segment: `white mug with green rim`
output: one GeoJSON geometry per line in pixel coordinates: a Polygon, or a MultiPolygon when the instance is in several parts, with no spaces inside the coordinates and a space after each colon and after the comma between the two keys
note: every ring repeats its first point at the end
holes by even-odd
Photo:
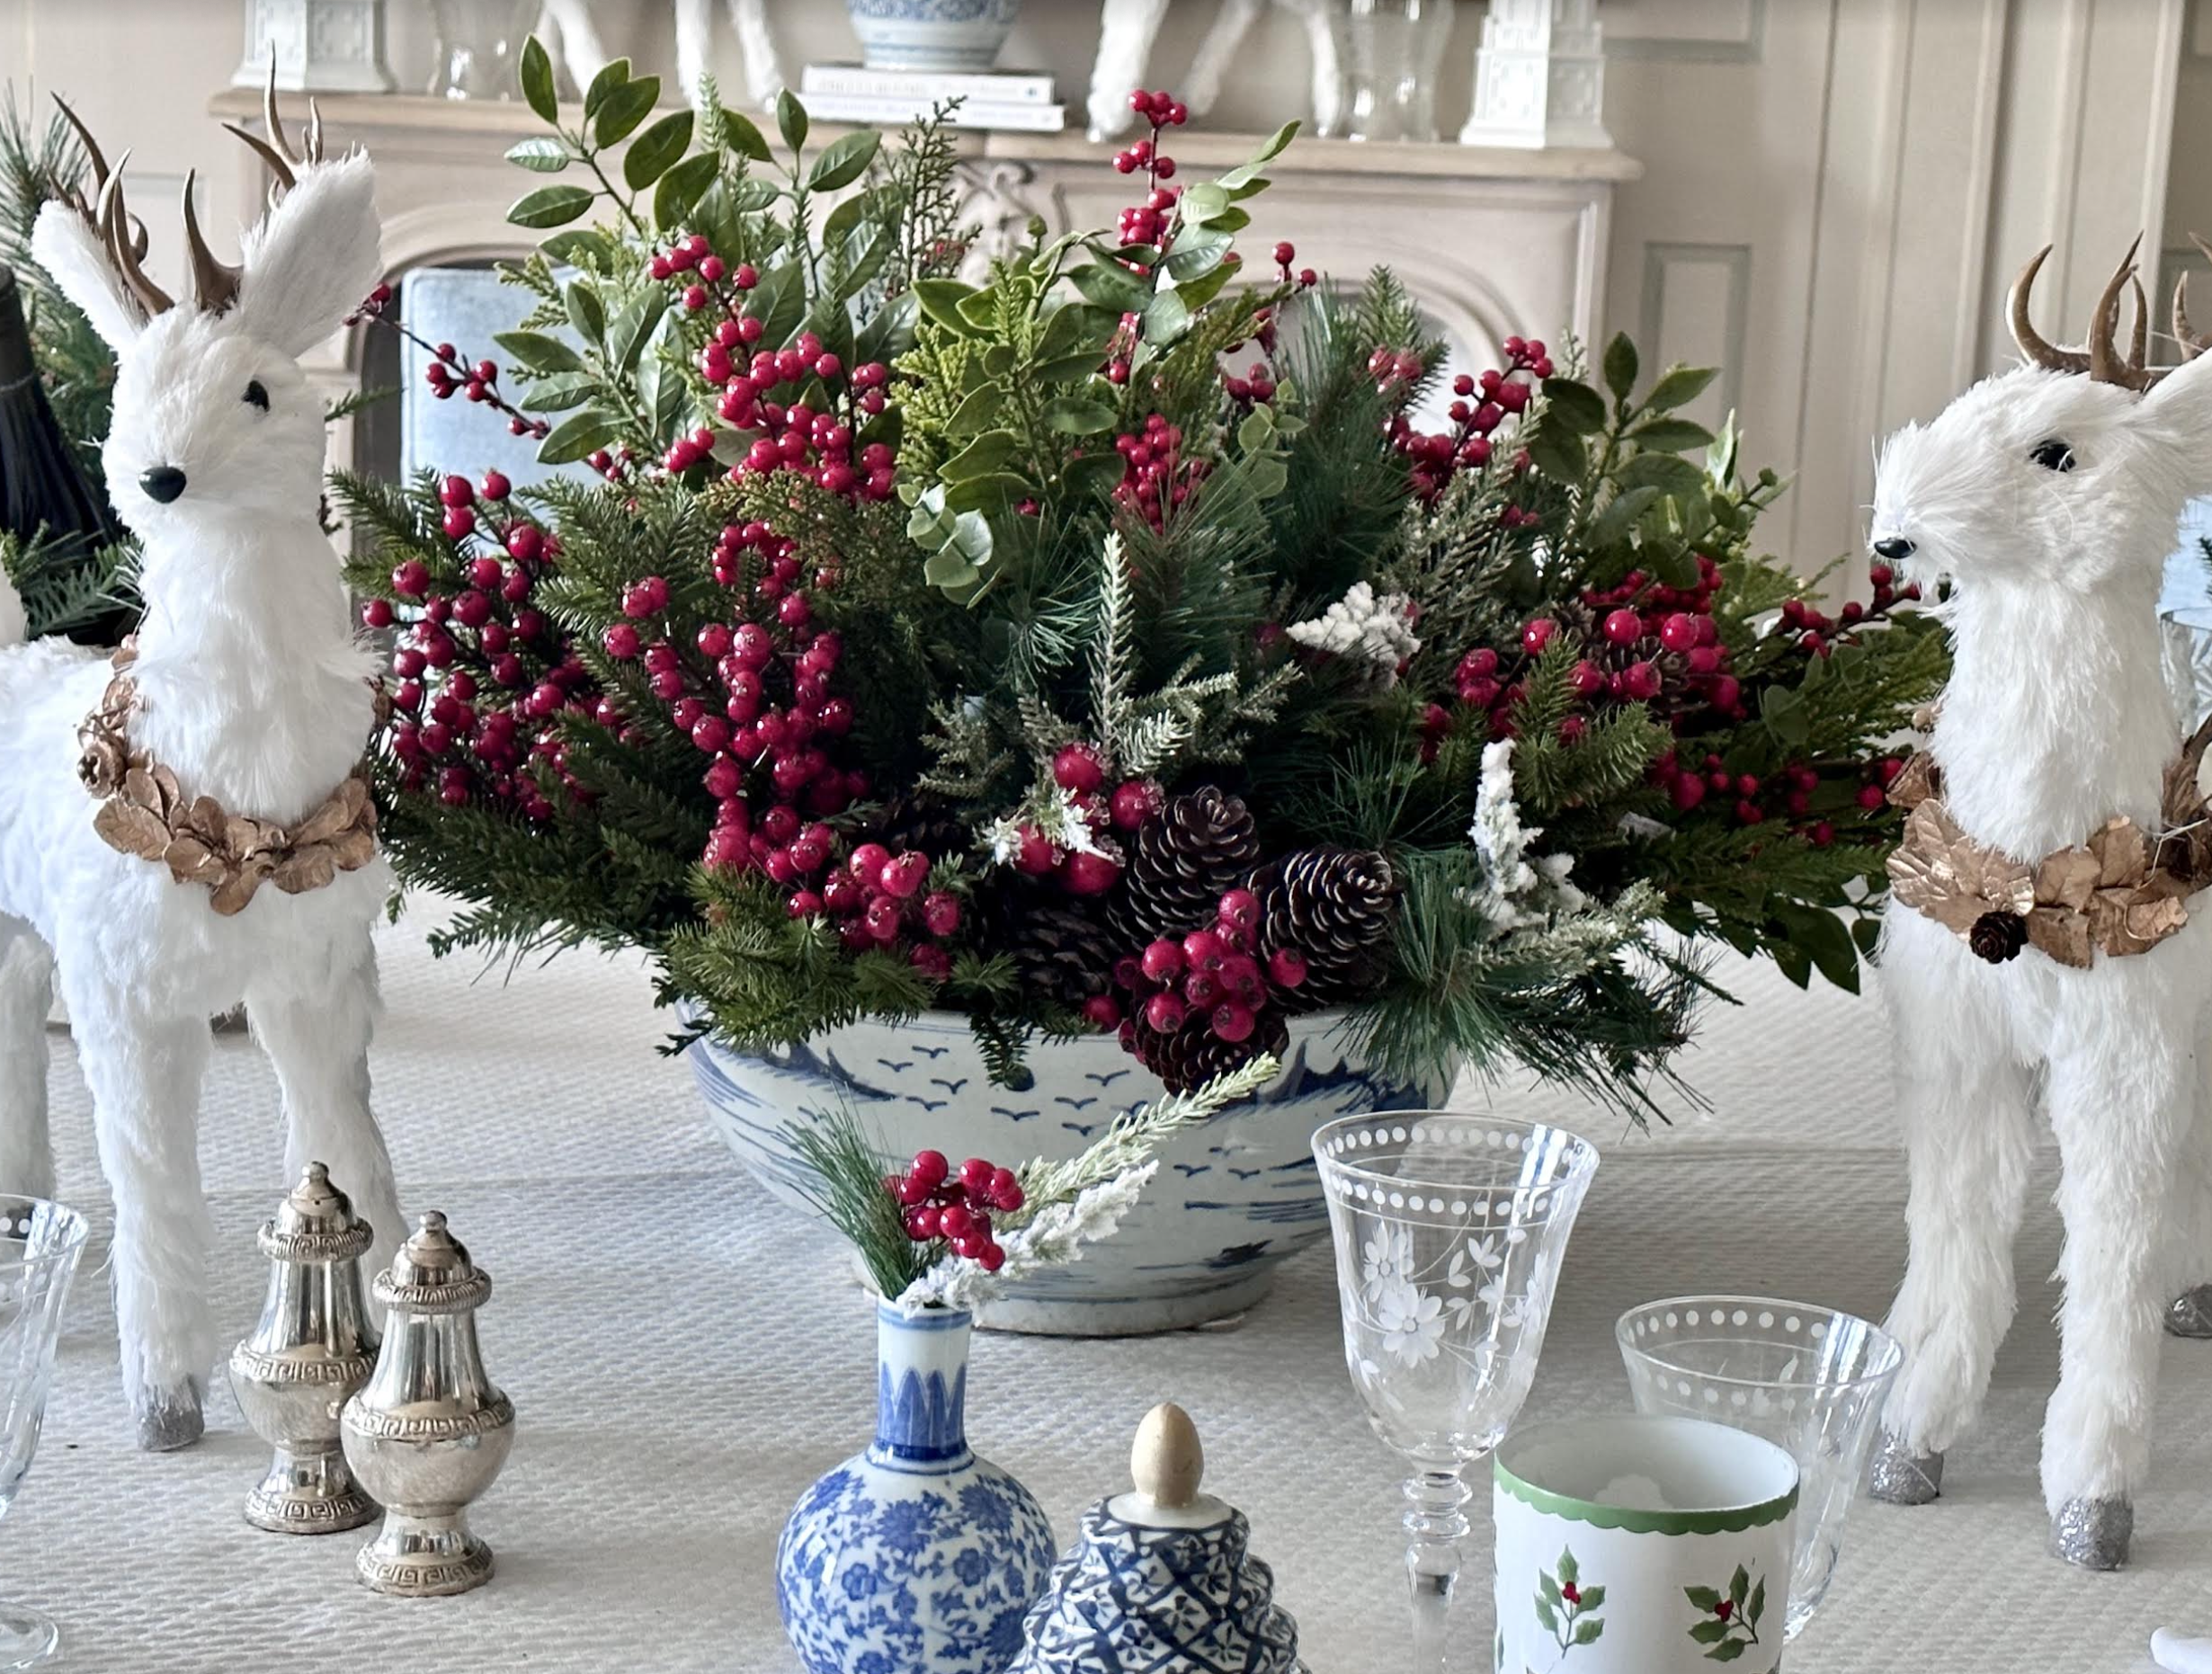
{"type": "Polygon", "coordinates": [[[1735,1664],[1735,1674],[1772,1674],[1781,1656],[1799,1472],[1790,1455],[1761,1437],[1699,1420],[1621,1415],[1543,1424],[1514,1430],[1494,1455],[1496,1667],[1503,1674],[1709,1674],[1712,1663],[1735,1664]]]}

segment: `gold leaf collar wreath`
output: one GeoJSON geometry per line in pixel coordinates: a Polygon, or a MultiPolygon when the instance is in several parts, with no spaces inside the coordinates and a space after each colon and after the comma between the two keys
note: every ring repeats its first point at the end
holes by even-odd
{"type": "MultiPolygon", "coordinates": [[[[115,672],[96,708],[79,727],[78,776],[88,792],[100,800],[93,825],[103,841],[120,852],[167,865],[174,881],[206,886],[214,912],[227,917],[243,911],[266,880],[289,895],[325,887],[340,874],[365,868],[377,853],[377,817],[365,773],[358,770],[303,820],[291,827],[228,812],[210,796],[185,801],[174,771],[129,744],[126,723],[139,701],[135,683],[126,672],[136,660],[135,640],[127,640],[111,659],[115,672]]],[[[379,689],[379,724],[385,700],[379,689]]]]}
{"type": "Polygon", "coordinates": [[[2089,968],[2099,952],[2117,957],[2145,952],[2188,923],[2188,899],[2212,885],[2212,823],[2197,781],[2199,764],[2212,738],[2212,721],[2196,732],[2164,775],[2160,834],[2148,833],[2128,818],[2114,817],[2078,845],[2056,850],[2030,865],[1966,837],[1942,802],[1941,770],[1926,752],[1914,753],[1890,789],[1890,801],[1909,811],[1903,841],[1886,863],[1895,898],[1956,932],[1983,958],[2000,964],[2030,945],[2069,967],[2089,968]]]}

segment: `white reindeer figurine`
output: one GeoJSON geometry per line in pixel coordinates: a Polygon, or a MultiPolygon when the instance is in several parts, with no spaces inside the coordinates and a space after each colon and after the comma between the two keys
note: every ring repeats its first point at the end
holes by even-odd
{"type": "Polygon", "coordinates": [[[388,1153],[370,1109],[367,1052],[379,1001],[370,927],[390,887],[359,766],[375,719],[370,655],[355,643],[348,601],[317,513],[324,457],[323,406],[295,360],[333,331],[379,279],[379,231],[367,157],[323,162],[319,120],[295,153],[277,117],[272,82],[267,142],[236,130],[267,159],[284,193],[244,237],[241,266],[219,263],[200,234],[188,178],[183,207],[193,286],[181,305],[148,280],[121,183],[80,123],[99,199],[47,205],[34,227],[34,254],[119,354],[119,371],[103,464],[118,512],[142,540],[145,616],[135,650],[108,659],[51,639],[0,650],[0,1187],[50,1191],[43,1028],[56,964],[95,1113],[99,1153],[116,1203],[111,1266],[124,1384],[145,1448],[173,1449],[201,1435],[201,1388],[218,1351],[203,1270],[211,1232],[196,1153],[197,1113],[213,1017],[244,1002],[283,1091],[290,1172],[322,1160],[371,1220],[386,1259],[402,1233],[388,1153]]]}
{"type": "Polygon", "coordinates": [[[1945,1450],[1972,1420],[2016,1304],[2011,1249],[2029,1182],[2038,1091],[2062,1153],[2063,1355],[2043,1431],[2042,1481],[2056,1555],[2092,1569],[2124,1563],[2147,1461],[2163,1313],[2175,1293],[2212,1275],[2212,902],[2191,899],[2212,877],[2212,837],[2199,782],[2205,733],[2185,742],[2162,673],[2155,598],[2183,503],[2212,484],[2212,343],[2191,334],[2178,289],[2173,323],[2189,362],[2168,372],[2145,368],[2145,309],[2131,250],[2102,295],[2085,352],[2056,348],[2035,334],[2028,297],[2047,250],[2022,272],[2011,293],[2011,330],[2030,363],[1977,384],[1935,419],[1890,437],[1878,461],[1872,548],[1927,583],[1946,576],[1955,666],[1928,747],[1899,786],[1912,815],[1892,871],[1883,968],[1911,1171],[1909,1266],[1888,1324],[1906,1352],[1873,1476],[1877,1497],[1908,1504],[1936,1497],[1945,1450]],[[2135,287],[2134,347],[2124,359],[2115,344],[2120,296],[2135,287]]]}

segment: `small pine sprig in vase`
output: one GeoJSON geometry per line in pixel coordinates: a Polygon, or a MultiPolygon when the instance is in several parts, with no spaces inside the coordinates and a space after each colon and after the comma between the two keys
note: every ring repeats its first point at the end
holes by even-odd
{"type": "Polygon", "coordinates": [[[1035,1159],[1013,1168],[971,1157],[955,1169],[941,1153],[925,1149],[896,1171],[851,1109],[821,1112],[787,1133],[793,1150],[812,1173],[808,1194],[823,1217],[844,1233],[877,1296],[906,1309],[941,1307],[971,1311],[1016,1281],[1079,1259],[1087,1245],[1112,1235],[1157,1171],[1156,1146],[1263,1087],[1280,1072],[1280,1063],[1263,1053],[1204,1083],[1122,1115],[1096,1142],[1070,1160],[1035,1159]]]}

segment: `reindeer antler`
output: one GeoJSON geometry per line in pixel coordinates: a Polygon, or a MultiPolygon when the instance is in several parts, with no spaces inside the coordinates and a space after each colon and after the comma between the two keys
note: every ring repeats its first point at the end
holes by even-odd
{"type": "Polygon", "coordinates": [[[324,138],[319,110],[313,99],[308,100],[309,117],[302,134],[300,150],[295,151],[284,128],[277,97],[275,53],[272,46],[263,93],[263,116],[269,137],[267,141],[232,121],[222,125],[257,154],[278,181],[279,190],[288,191],[297,183],[296,169],[324,161],[324,138]]]}
{"type": "MultiPolygon", "coordinates": [[[[111,174],[102,150],[86,124],[58,93],[50,96],[85,149],[93,179],[93,195],[89,200],[80,189],[71,188],[64,199],[97,231],[99,227],[97,204],[111,174]]],[[[144,225],[133,218],[130,224],[133,254],[142,262],[149,246],[144,225]]]]}
{"type": "MultiPolygon", "coordinates": [[[[2172,333],[2181,348],[2185,360],[2192,360],[2212,347],[2212,335],[2200,335],[2194,332],[2186,311],[2185,298],[2188,275],[2185,272],[2177,277],[2171,309],[2172,333]]],[[[2189,236],[2199,251],[2212,263],[2212,245],[2192,231],[2189,236]]]]}
{"type": "Polygon", "coordinates": [[[189,171],[183,190],[183,214],[195,300],[201,312],[218,316],[236,304],[243,277],[243,267],[224,263],[215,256],[205,241],[197,218],[194,193],[196,171],[189,171]]]}
{"type": "Polygon", "coordinates": [[[97,203],[96,226],[104,242],[109,258],[145,316],[149,319],[174,308],[174,299],[147,276],[141,266],[142,246],[134,246],[129,217],[123,199],[123,173],[130,154],[126,150],[104,183],[97,203]]]}
{"type": "MultiPolygon", "coordinates": [[[[2025,266],[2011,290],[2010,301],[2011,325],[2017,345],[2033,363],[2055,371],[2087,375],[2090,379],[2141,393],[2150,389],[2172,369],[2151,369],[2146,364],[2149,307],[2135,266],[2143,239],[2139,234],[2110,276],[2095,307],[2085,351],[2065,349],[2051,344],[2036,332],[2030,320],[2029,296],[2035,280],[2052,246],[2047,245],[2025,266]],[[2122,291],[2133,292],[2135,310],[2128,352],[2123,358],[2116,343],[2122,291]]],[[[2212,343],[2189,336],[2181,287],[2177,286],[2174,306],[2176,330],[2191,357],[2212,343]]]]}

